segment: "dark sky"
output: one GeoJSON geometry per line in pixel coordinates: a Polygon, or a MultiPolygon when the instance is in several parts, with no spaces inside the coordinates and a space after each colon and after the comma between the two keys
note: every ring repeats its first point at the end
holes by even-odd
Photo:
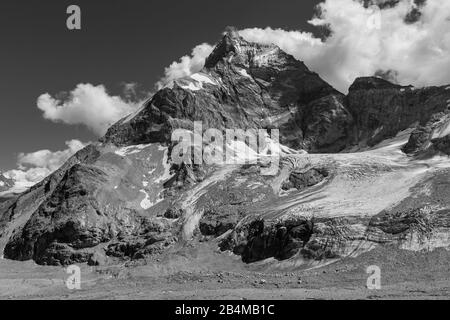
{"type": "Polygon", "coordinates": [[[43,0],[37,1],[1,0],[0,8],[0,170],[13,169],[19,152],[32,152],[40,149],[61,150],[65,148],[64,140],[78,139],[85,142],[95,140],[95,136],[83,127],[58,124],[43,119],[42,112],[35,106],[38,96],[47,92],[53,95],[63,91],[71,91],[79,83],[104,84],[111,94],[119,94],[121,90],[120,84],[124,82],[138,82],[143,90],[151,90],[154,84],[163,74],[164,68],[185,54],[189,54],[194,46],[204,42],[215,43],[226,26],[232,25],[241,29],[248,27],[266,27],[312,31],[306,21],[312,17],[317,0],[268,1],[244,0],[217,1],[213,0],[170,1],[130,0],[43,0]],[[69,31],[66,27],[66,8],[72,4],[80,5],[82,15],[82,31],[69,31]]]}

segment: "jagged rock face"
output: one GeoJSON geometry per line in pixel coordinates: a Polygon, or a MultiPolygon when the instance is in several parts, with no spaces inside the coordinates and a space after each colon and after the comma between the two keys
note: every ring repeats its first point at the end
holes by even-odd
{"type": "Polygon", "coordinates": [[[357,143],[372,146],[387,138],[395,136],[399,131],[404,130],[416,123],[422,125],[426,125],[433,115],[442,112],[446,112],[448,108],[447,103],[450,98],[450,91],[443,87],[431,87],[420,89],[416,89],[410,86],[406,87],[393,84],[385,80],[378,78],[370,77],[356,79],[349,89],[347,97],[347,108],[352,114],[355,120],[355,129],[353,143],[357,143]]]}
{"type": "Polygon", "coordinates": [[[304,172],[299,172],[293,171],[290,175],[288,180],[283,183],[282,188],[284,190],[289,190],[294,188],[300,191],[317,184],[321,182],[328,176],[328,172],[325,170],[320,168],[316,169],[315,167],[304,172]]]}
{"type": "Polygon", "coordinates": [[[223,205],[217,208],[211,208],[207,210],[203,213],[202,217],[199,222],[199,229],[202,235],[207,236],[212,236],[217,237],[234,228],[246,215],[245,211],[241,208],[237,208],[233,205],[223,205]]]}
{"type": "Polygon", "coordinates": [[[281,142],[289,146],[304,148],[308,150],[337,151],[343,148],[347,130],[353,119],[343,104],[343,96],[300,62],[273,45],[262,45],[245,41],[233,32],[228,32],[208,58],[202,71],[187,78],[176,80],[155,94],[132,119],[128,118],[122,120],[109,129],[102,141],[122,145],[156,142],[170,142],[171,132],[176,128],[193,129],[192,121],[202,121],[203,129],[214,128],[218,129],[233,128],[247,129],[254,128],[279,128],[281,132],[281,142]]]}
{"type": "Polygon", "coordinates": [[[315,100],[307,105],[298,116],[300,116],[303,135],[303,140],[301,143],[296,137],[291,135],[289,131],[283,133],[287,134],[286,142],[289,140],[293,147],[300,148],[316,153],[331,152],[338,152],[344,149],[350,142],[349,137],[351,137],[354,123],[353,117],[344,105],[344,97],[336,95],[328,95],[328,96],[315,100]]]}
{"type": "MultiPolygon", "coordinates": [[[[411,134],[407,144],[402,149],[403,152],[418,157],[429,157],[440,152],[448,155],[447,139],[450,132],[450,113],[448,109],[444,112],[440,112],[432,115],[430,120],[424,125],[418,125],[411,134]]],[[[447,108],[450,109],[450,100],[447,100],[447,108]]]]}
{"type": "Polygon", "coordinates": [[[241,226],[232,233],[233,234],[220,243],[221,250],[231,250],[235,253],[241,255],[244,262],[252,262],[261,260],[272,257],[282,260],[290,258],[298,252],[300,248],[303,248],[310,238],[313,230],[313,222],[307,219],[300,217],[300,218],[288,220],[282,222],[268,223],[263,220],[257,219],[241,226]]]}
{"type": "Polygon", "coordinates": [[[419,126],[411,133],[408,143],[402,149],[404,153],[411,154],[416,154],[422,151],[426,150],[431,138],[432,132],[431,128],[428,126],[419,126]]]}
{"type": "Polygon", "coordinates": [[[39,207],[54,191],[59,185],[68,170],[73,166],[80,163],[90,164],[99,157],[99,153],[93,145],[90,145],[73,155],[64,165],[42,181],[32,187],[26,192],[20,195],[12,201],[8,201],[0,205],[0,251],[3,251],[6,244],[13,235],[22,231],[24,226],[39,207]]]}
{"type": "Polygon", "coordinates": [[[206,173],[203,167],[199,165],[189,165],[184,163],[179,164],[175,164],[171,167],[175,173],[171,178],[164,183],[164,187],[168,193],[172,193],[191,187],[204,179],[206,173]]]}
{"type": "MultiPolygon", "coordinates": [[[[3,213],[1,222],[5,226],[12,222],[21,222],[16,227],[12,226],[3,252],[5,257],[18,260],[33,260],[41,264],[70,264],[76,262],[87,262],[95,264],[105,260],[100,258],[106,254],[115,257],[127,257],[156,249],[173,240],[172,223],[155,215],[150,216],[143,214],[144,209],[153,205],[163,191],[162,183],[169,177],[168,168],[163,159],[167,154],[167,149],[150,145],[135,157],[124,157],[129,152],[137,152],[129,149],[117,150],[104,149],[98,145],[91,145],[78,153],[62,168],[21,197],[3,213]],[[27,220],[22,219],[24,215],[28,216],[27,220]]],[[[160,212],[164,212],[165,206],[162,202],[160,212]]]]}
{"type": "Polygon", "coordinates": [[[108,226],[99,209],[99,199],[91,198],[90,194],[97,194],[100,190],[96,187],[106,182],[105,174],[100,169],[84,165],[76,165],[69,169],[51,197],[41,205],[38,211],[30,219],[22,232],[15,235],[5,248],[5,255],[19,260],[33,259],[38,262],[48,258],[53,242],[58,242],[67,244],[76,249],[81,249],[94,246],[111,238],[113,231],[109,230],[108,226]]]}

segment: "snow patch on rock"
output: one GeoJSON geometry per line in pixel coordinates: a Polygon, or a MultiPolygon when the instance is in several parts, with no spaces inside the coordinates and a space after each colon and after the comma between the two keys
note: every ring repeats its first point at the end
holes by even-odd
{"type": "Polygon", "coordinates": [[[217,83],[210,78],[204,74],[198,73],[194,73],[196,74],[192,74],[190,77],[196,81],[202,84],[205,83],[213,85],[217,85],[217,83]]]}
{"type": "Polygon", "coordinates": [[[139,191],[145,194],[145,198],[142,200],[140,204],[141,208],[145,209],[146,210],[153,206],[154,204],[150,201],[148,193],[143,189],[142,189],[139,191]]]}
{"type": "Polygon", "coordinates": [[[166,147],[159,146],[158,150],[162,151],[163,149],[164,151],[164,156],[162,162],[163,168],[164,166],[164,171],[163,175],[154,180],[155,183],[160,183],[164,182],[169,179],[174,175],[170,174],[170,163],[168,163],[168,148],[166,147]]]}
{"type": "Polygon", "coordinates": [[[196,73],[191,75],[190,74],[189,78],[183,79],[178,80],[180,87],[191,91],[198,91],[202,89],[204,84],[214,85],[214,86],[218,85],[217,82],[212,79],[208,76],[202,73],[196,73]],[[185,83],[188,82],[187,84],[185,83]]]}
{"type": "Polygon", "coordinates": [[[138,153],[145,149],[146,148],[152,145],[153,144],[143,144],[139,145],[135,145],[131,146],[123,147],[115,151],[115,154],[119,155],[124,157],[128,155],[138,153]]]}
{"type": "Polygon", "coordinates": [[[197,91],[203,89],[203,87],[202,86],[197,84],[193,82],[192,82],[187,85],[180,85],[181,88],[192,91],[197,91]]]}
{"type": "Polygon", "coordinates": [[[238,72],[243,76],[249,78],[251,78],[251,76],[249,75],[245,69],[240,69],[238,72]]]}

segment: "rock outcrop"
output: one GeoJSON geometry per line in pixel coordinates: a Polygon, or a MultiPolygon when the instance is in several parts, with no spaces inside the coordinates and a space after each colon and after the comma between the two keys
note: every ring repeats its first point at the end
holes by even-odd
{"type": "Polygon", "coordinates": [[[313,168],[303,172],[299,172],[293,171],[290,175],[288,180],[283,183],[282,189],[287,190],[294,188],[301,191],[307,188],[315,185],[321,182],[328,176],[328,172],[324,169],[318,168],[319,169],[313,168]]]}

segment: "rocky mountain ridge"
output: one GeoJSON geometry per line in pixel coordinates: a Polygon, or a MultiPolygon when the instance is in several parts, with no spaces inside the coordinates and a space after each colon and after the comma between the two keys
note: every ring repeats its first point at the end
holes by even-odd
{"type": "Polygon", "coordinates": [[[95,265],[126,259],[150,258],[173,247],[204,240],[216,243],[218,248],[239,255],[248,263],[273,258],[280,263],[310,266],[317,262],[358,254],[379,245],[391,245],[411,250],[431,249],[450,246],[450,203],[446,195],[450,173],[448,157],[450,91],[448,86],[417,89],[396,85],[375,77],[357,78],[346,95],[337,91],[299,61],[275,46],[246,42],[231,28],[218,44],[199,73],[174,81],[159,91],[136,112],[113,125],[102,139],[80,151],[56,172],[14,200],[0,204],[0,248],[7,259],[33,260],[40,264],[69,264],[83,261],[95,265]],[[204,128],[279,129],[282,148],[279,172],[273,176],[260,175],[261,163],[240,165],[194,165],[190,163],[174,164],[171,158],[172,132],[179,128],[192,131],[194,121],[201,121],[204,128]]]}

